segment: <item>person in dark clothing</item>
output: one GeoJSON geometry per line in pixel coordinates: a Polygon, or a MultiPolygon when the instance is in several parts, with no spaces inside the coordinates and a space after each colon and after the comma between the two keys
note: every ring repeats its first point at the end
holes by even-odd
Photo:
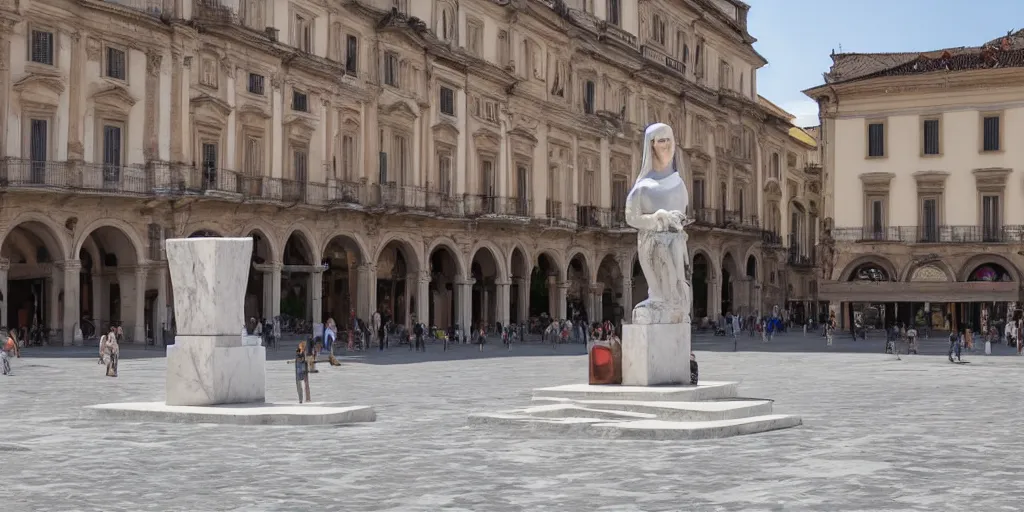
{"type": "Polygon", "coordinates": [[[300,344],[296,349],[295,365],[296,379],[296,387],[299,400],[299,403],[303,403],[303,389],[305,392],[305,402],[311,401],[310,392],[308,365],[303,344],[300,344]]]}
{"type": "Polygon", "coordinates": [[[414,327],[415,343],[415,349],[419,352],[421,350],[425,352],[424,331],[424,327],[422,323],[416,323],[414,327]]]}

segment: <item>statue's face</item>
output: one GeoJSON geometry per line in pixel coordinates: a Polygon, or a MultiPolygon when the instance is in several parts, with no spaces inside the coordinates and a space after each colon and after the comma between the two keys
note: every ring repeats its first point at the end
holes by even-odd
{"type": "Polygon", "coordinates": [[[673,137],[666,135],[662,135],[655,137],[652,141],[652,145],[653,155],[656,165],[659,169],[664,167],[671,162],[674,155],[675,146],[673,137]]]}

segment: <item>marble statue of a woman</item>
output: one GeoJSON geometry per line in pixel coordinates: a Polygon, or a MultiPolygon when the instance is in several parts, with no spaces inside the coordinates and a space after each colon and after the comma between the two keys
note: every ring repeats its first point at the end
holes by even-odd
{"type": "Polygon", "coordinates": [[[641,166],[637,180],[627,198],[625,209],[626,222],[638,230],[638,259],[649,288],[647,299],[633,309],[633,324],[674,324],[688,322],[691,305],[691,291],[685,275],[688,262],[687,235],[684,227],[693,221],[684,215],[688,205],[688,191],[682,175],[681,161],[676,159],[676,143],[671,126],[657,122],[647,128],[644,136],[641,166]]]}

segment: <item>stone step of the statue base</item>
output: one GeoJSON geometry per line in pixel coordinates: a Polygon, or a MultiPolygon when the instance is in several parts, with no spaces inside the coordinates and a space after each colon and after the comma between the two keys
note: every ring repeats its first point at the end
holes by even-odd
{"type": "Polygon", "coordinates": [[[759,433],[794,427],[802,424],[800,417],[785,415],[766,415],[735,419],[711,421],[669,421],[653,419],[643,419],[615,421],[599,418],[574,417],[570,418],[542,418],[512,413],[493,413],[489,414],[474,414],[469,417],[470,424],[499,425],[527,430],[536,433],[556,433],[613,439],[680,440],[712,439],[759,433]]]}
{"type": "Polygon", "coordinates": [[[538,417],[552,417],[589,416],[591,411],[599,411],[613,413],[641,414],[649,419],[657,419],[671,421],[713,421],[746,418],[756,416],[771,415],[773,402],[769,400],[749,399],[732,399],[698,402],[671,402],[616,400],[586,400],[574,401],[569,399],[551,398],[533,398],[538,403],[547,402],[551,405],[543,405],[527,408],[523,412],[538,417]]]}
{"type": "Polygon", "coordinates": [[[563,398],[575,400],[623,400],[647,402],[652,401],[687,402],[695,402],[734,398],[738,396],[738,384],[734,382],[722,382],[706,381],[694,386],[636,386],[575,384],[535,389],[532,394],[536,398],[563,398]]]}
{"type": "Polygon", "coordinates": [[[313,402],[302,404],[296,403],[258,403],[203,406],[171,406],[161,402],[138,402],[134,403],[114,403],[85,406],[86,413],[104,419],[136,422],[196,423],[247,425],[303,426],[308,425],[335,425],[376,421],[376,415],[373,407],[313,402]]]}

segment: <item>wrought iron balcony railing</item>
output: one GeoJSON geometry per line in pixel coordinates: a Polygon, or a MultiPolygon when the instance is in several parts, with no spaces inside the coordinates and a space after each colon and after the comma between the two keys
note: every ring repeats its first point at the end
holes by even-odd
{"type": "Polygon", "coordinates": [[[813,245],[803,243],[796,237],[789,235],[789,241],[787,253],[787,264],[796,267],[813,267],[816,261],[815,257],[816,253],[816,249],[813,245]]]}
{"type": "Polygon", "coordinates": [[[934,226],[894,226],[875,228],[870,227],[838,228],[831,229],[831,235],[834,240],[848,242],[889,242],[929,244],[934,243],[958,244],[965,243],[1024,243],[1024,225],[979,225],[941,226],[934,226]]]}

